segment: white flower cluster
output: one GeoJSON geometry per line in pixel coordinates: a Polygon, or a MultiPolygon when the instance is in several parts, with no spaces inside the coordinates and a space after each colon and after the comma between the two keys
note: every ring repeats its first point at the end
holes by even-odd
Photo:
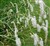
{"type": "Polygon", "coordinates": [[[34,40],[34,46],[38,46],[39,43],[40,46],[44,46],[43,39],[36,34],[38,33],[31,34],[30,32],[31,38],[35,39],[34,40]]]}
{"type": "MultiPolygon", "coordinates": [[[[46,13],[44,9],[44,4],[43,0],[35,0],[35,3],[40,5],[40,11],[39,22],[42,22],[42,25],[38,24],[36,20],[36,16],[34,16],[31,18],[32,26],[35,28],[37,28],[37,31],[40,32],[42,28],[44,30],[45,34],[45,44],[47,42],[48,32],[48,20],[46,19],[47,17],[46,13]],[[45,20],[44,22],[42,19],[42,18],[45,20]]],[[[31,36],[34,40],[34,46],[38,46],[39,43],[41,45],[39,46],[44,46],[43,42],[43,38],[42,40],[41,36],[39,41],[39,35],[38,37],[37,33],[33,33],[35,34],[31,34],[31,36]]]]}
{"type": "MultiPolygon", "coordinates": [[[[48,20],[46,19],[47,17],[46,13],[44,9],[44,4],[43,0],[35,0],[35,3],[38,4],[39,4],[40,8],[40,15],[38,21],[43,23],[41,25],[37,23],[37,21],[36,16],[34,16],[32,17],[30,13],[30,11],[28,11],[28,16],[26,18],[25,23],[25,27],[29,26],[28,25],[29,20],[31,20],[32,26],[37,29],[37,32],[40,32],[42,28],[44,30],[45,34],[45,44],[47,42],[48,32],[48,20]],[[45,21],[43,21],[44,18],[45,21]],[[43,18],[43,19],[42,20],[42,18],[43,18]]],[[[31,36],[34,40],[34,46],[38,46],[39,43],[40,46],[44,46],[43,39],[36,34],[38,33],[33,33],[35,34],[31,34],[31,36]]],[[[16,44],[17,46],[21,46],[21,42],[20,38],[19,38],[17,33],[18,31],[17,26],[16,28],[15,22],[11,22],[14,24],[15,31],[14,32],[16,40],[16,44]]],[[[33,7],[28,0],[27,1],[29,9],[30,7],[31,12],[33,12],[33,7]]],[[[16,13],[20,12],[18,11],[18,7],[16,3],[15,2],[16,8],[16,13]]],[[[12,8],[11,10],[10,8],[10,13],[13,12],[12,8]]],[[[25,17],[21,18],[20,19],[20,23],[21,21],[22,23],[22,19],[25,17]]],[[[12,2],[11,4],[13,5],[12,2]]],[[[18,22],[19,24],[19,21],[17,21],[18,22]]]]}
{"type": "Polygon", "coordinates": [[[17,27],[16,26],[14,21],[12,22],[10,22],[14,24],[14,26],[15,32],[14,30],[15,37],[16,41],[15,39],[16,43],[16,46],[21,46],[21,42],[20,38],[19,38],[17,33],[18,31],[17,27]]]}

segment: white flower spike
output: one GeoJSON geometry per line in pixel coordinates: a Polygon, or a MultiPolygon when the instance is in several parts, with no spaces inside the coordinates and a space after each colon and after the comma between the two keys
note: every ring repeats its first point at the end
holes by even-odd
{"type": "Polygon", "coordinates": [[[48,28],[44,26],[42,26],[43,29],[45,33],[45,44],[47,42],[48,32],[48,28]]]}
{"type": "Polygon", "coordinates": [[[28,0],[27,1],[29,9],[30,7],[31,12],[33,12],[33,7],[28,0]]]}
{"type": "Polygon", "coordinates": [[[38,23],[37,26],[37,31],[40,32],[42,27],[42,25],[41,27],[38,23]]]}
{"type": "Polygon", "coordinates": [[[31,34],[31,38],[35,39],[34,40],[34,46],[38,46],[39,38],[37,34],[35,33],[33,34],[31,34]]]}
{"type": "Polygon", "coordinates": [[[37,25],[36,16],[35,16],[31,18],[32,25],[35,29],[37,25]]]}
{"type": "Polygon", "coordinates": [[[14,24],[15,32],[14,30],[15,37],[16,41],[15,39],[16,43],[16,46],[21,46],[21,42],[20,38],[19,38],[17,33],[18,31],[17,27],[16,26],[14,21],[12,22],[10,22],[14,24]]]}
{"type": "Polygon", "coordinates": [[[40,36],[39,44],[40,46],[44,46],[43,40],[40,36]]]}

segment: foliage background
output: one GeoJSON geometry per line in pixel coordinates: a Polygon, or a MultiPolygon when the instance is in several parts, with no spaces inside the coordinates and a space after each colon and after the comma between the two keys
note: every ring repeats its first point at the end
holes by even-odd
{"type": "MultiPolygon", "coordinates": [[[[12,24],[10,23],[13,21],[15,21],[17,27],[19,31],[18,34],[21,39],[22,43],[22,46],[33,46],[33,39],[31,39],[30,35],[30,31],[31,33],[36,32],[37,32],[39,36],[41,36],[43,39],[44,41],[44,32],[43,31],[39,33],[36,31],[38,29],[34,29],[31,25],[31,23],[28,24],[30,25],[26,28],[24,27],[24,23],[25,19],[23,20],[24,21],[19,24],[17,24],[17,17],[19,20],[19,17],[24,16],[26,17],[27,15],[27,5],[25,6],[23,2],[23,0],[0,0],[0,46],[16,46],[15,42],[14,33],[14,28],[12,24]],[[19,12],[20,11],[16,16],[16,14],[15,11],[16,13],[15,9],[16,11],[15,7],[12,7],[10,3],[10,2],[17,3],[19,8],[19,12]],[[13,9],[14,12],[10,15],[7,15],[7,12],[10,10],[8,9],[13,9]],[[22,33],[21,31],[21,26],[23,29],[22,33]],[[23,15],[20,15],[21,14],[23,15]],[[18,17],[18,15],[19,15],[19,16],[18,17]],[[6,29],[7,29],[7,30],[6,31],[6,29]]],[[[44,0],[45,4],[48,6],[48,7],[47,6],[45,10],[47,13],[48,11],[48,18],[47,18],[49,22],[49,26],[48,31],[49,31],[48,36],[48,40],[45,46],[50,46],[50,12],[49,8],[48,8],[49,6],[50,8],[50,0],[44,0]]],[[[31,14],[36,16],[37,17],[37,21],[38,21],[38,17],[40,12],[38,7],[35,3],[34,1],[36,0],[29,0],[32,5],[35,6],[34,9],[34,13],[31,13],[31,14]],[[38,14],[35,12],[38,11],[38,14]]],[[[26,0],[25,1],[26,3],[26,0]]],[[[44,44],[45,44],[45,43],[44,42],[44,44]]]]}

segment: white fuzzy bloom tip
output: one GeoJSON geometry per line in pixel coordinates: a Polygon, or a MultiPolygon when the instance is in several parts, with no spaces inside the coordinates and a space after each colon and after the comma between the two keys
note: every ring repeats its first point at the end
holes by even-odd
{"type": "Polygon", "coordinates": [[[37,25],[36,17],[35,16],[31,18],[32,25],[35,29],[37,25]]]}

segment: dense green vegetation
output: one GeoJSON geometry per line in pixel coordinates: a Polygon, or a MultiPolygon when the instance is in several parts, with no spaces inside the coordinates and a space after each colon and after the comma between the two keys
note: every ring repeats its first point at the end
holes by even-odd
{"type": "MultiPolygon", "coordinates": [[[[28,13],[28,9],[26,0],[25,0],[26,6],[23,2],[23,0],[0,0],[0,46],[16,46],[14,34],[14,27],[12,23],[10,22],[14,21],[18,29],[19,30],[18,35],[21,40],[22,44],[22,46],[33,46],[33,40],[30,36],[30,32],[31,33],[35,32],[33,33],[37,32],[39,36],[40,37],[44,38],[42,39],[44,40],[45,39],[44,35],[45,35],[43,31],[43,29],[39,34],[37,31],[37,29],[33,28],[30,20],[27,28],[26,28],[24,24],[24,22],[28,14],[26,13],[28,13]],[[12,6],[13,5],[9,2],[16,3],[18,4],[19,13],[17,15],[16,11],[16,8],[12,6]],[[25,17],[22,22],[21,21],[19,25],[17,22],[17,17],[19,22],[19,18],[23,16],[24,16],[25,17]],[[10,15],[8,12],[11,8],[13,11],[10,15]],[[8,16],[8,14],[9,14],[9,15],[8,16]],[[23,31],[22,32],[22,30],[23,30],[23,31]]],[[[44,1],[47,6],[45,9],[45,10],[48,14],[48,17],[47,18],[49,22],[49,25],[48,32],[49,30],[48,35],[48,40],[45,46],[50,46],[50,15],[49,17],[50,13],[49,14],[50,10],[48,7],[50,7],[50,0],[44,0],[44,1]]],[[[39,24],[38,20],[38,17],[40,12],[39,5],[36,5],[34,1],[36,0],[29,0],[31,4],[32,4],[34,8],[34,12],[31,12],[32,17],[33,16],[36,16],[37,17],[37,21],[39,24]],[[37,14],[36,12],[37,10],[37,14]]],[[[41,24],[41,23],[40,22],[40,24],[41,24]]],[[[45,43],[44,42],[44,44],[45,44],[45,43]]]]}

